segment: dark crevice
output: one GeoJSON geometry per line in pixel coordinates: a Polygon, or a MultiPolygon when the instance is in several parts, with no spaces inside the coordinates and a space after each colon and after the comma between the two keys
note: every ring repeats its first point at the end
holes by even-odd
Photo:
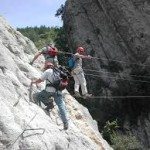
{"type": "Polygon", "coordinates": [[[4,75],[6,71],[6,67],[4,66],[0,66],[1,71],[2,69],[2,71],[4,75]]]}

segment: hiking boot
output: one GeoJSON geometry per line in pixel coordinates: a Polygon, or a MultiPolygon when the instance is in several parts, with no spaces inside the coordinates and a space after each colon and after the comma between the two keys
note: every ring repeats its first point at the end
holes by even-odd
{"type": "Polygon", "coordinates": [[[92,97],[92,94],[87,93],[83,95],[83,98],[86,99],[92,97]]]}
{"type": "Polygon", "coordinates": [[[68,123],[64,123],[64,130],[67,130],[68,128],[68,123]]]}
{"type": "Polygon", "coordinates": [[[79,92],[75,92],[75,95],[73,96],[77,97],[81,97],[80,93],[79,92]]]}

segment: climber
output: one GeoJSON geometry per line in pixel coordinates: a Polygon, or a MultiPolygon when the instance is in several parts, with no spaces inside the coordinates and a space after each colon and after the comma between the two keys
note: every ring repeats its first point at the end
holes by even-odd
{"type": "Polygon", "coordinates": [[[31,66],[37,58],[42,54],[44,56],[45,60],[45,62],[50,62],[54,64],[54,66],[58,66],[59,64],[58,65],[58,60],[57,56],[58,52],[57,48],[52,45],[54,44],[47,44],[47,46],[43,47],[41,50],[36,53],[33,59],[30,63],[31,66]]]}
{"type": "Polygon", "coordinates": [[[82,94],[84,99],[88,98],[92,96],[92,94],[89,94],[87,90],[86,80],[84,74],[82,67],[82,59],[91,59],[92,57],[88,55],[84,55],[84,51],[85,51],[83,47],[78,47],[75,54],[74,55],[75,64],[71,71],[71,73],[73,77],[75,82],[74,87],[75,98],[76,97],[82,97],[79,92],[80,85],[81,87],[82,94]]]}
{"type": "MultiPolygon", "coordinates": [[[[57,105],[58,106],[61,118],[64,125],[64,130],[67,130],[68,128],[68,122],[66,114],[66,109],[65,104],[63,100],[62,91],[55,86],[53,84],[56,79],[61,73],[59,75],[59,72],[55,72],[55,68],[53,64],[49,62],[45,62],[45,67],[44,65],[45,70],[40,78],[36,80],[32,81],[31,80],[31,84],[36,84],[40,83],[44,81],[46,81],[46,85],[45,89],[40,92],[35,93],[33,97],[35,102],[37,103],[41,101],[44,105],[48,107],[49,105],[49,99],[50,97],[54,97],[54,100],[57,105]]],[[[63,86],[64,86],[63,90],[65,87],[65,83],[67,83],[65,79],[66,75],[62,76],[63,80],[65,80],[63,86]]]]}

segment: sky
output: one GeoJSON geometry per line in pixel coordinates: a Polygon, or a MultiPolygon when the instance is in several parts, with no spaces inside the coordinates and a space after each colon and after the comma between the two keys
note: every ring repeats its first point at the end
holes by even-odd
{"type": "Polygon", "coordinates": [[[61,4],[65,4],[65,1],[67,0],[0,0],[0,15],[4,17],[10,25],[16,28],[30,27],[35,27],[35,26],[39,27],[42,25],[44,25],[48,27],[60,27],[64,24],[63,23],[60,17],[55,17],[55,15],[56,11],[60,8],[61,4]]]}

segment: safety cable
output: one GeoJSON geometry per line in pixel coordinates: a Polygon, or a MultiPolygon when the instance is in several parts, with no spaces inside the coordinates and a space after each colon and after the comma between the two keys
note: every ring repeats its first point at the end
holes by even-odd
{"type": "MultiPolygon", "coordinates": [[[[150,83],[150,81],[141,80],[137,80],[125,79],[117,77],[111,77],[107,75],[104,76],[106,76],[109,78],[116,79],[126,80],[131,81],[139,82],[150,83]]],[[[84,75],[91,76],[100,77],[105,75],[98,75],[90,74],[86,74],[84,75]]]]}
{"type": "MultiPolygon", "coordinates": [[[[120,60],[110,59],[109,59],[109,61],[112,60],[110,61],[117,62],[131,65],[132,63],[132,65],[145,66],[150,66],[148,65],[143,64],[133,63],[129,62],[131,63],[123,61],[120,60]]],[[[59,51],[59,53],[71,55],[75,55],[75,54],[67,52],[59,51]]],[[[95,59],[104,60],[108,61],[108,60],[104,58],[92,57],[91,58],[91,59],[95,59]]]]}
{"type": "MultiPolygon", "coordinates": [[[[94,95],[86,99],[99,99],[97,98],[101,99],[99,98],[104,99],[112,99],[110,98],[118,99],[131,98],[150,98],[150,95],[135,95],[121,96],[94,96],[94,95]]],[[[66,95],[70,95],[71,94],[65,93],[66,95]]],[[[78,97],[79,98],[84,98],[82,97],[78,97]]],[[[77,99],[77,96],[76,98],[74,99],[77,99]]],[[[73,96],[72,94],[71,96],[73,96]]],[[[90,102],[91,102],[91,101],[90,100],[90,102]]]]}
{"type": "MultiPolygon", "coordinates": [[[[87,69],[83,68],[84,71],[88,71],[100,73],[101,72],[102,73],[106,73],[114,75],[120,75],[120,73],[112,72],[98,70],[97,72],[97,70],[87,69]]],[[[150,76],[146,76],[138,75],[128,75],[131,77],[138,77],[141,78],[139,77],[148,78],[150,79],[150,76]]],[[[63,66],[67,68],[69,67],[67,66],[63,66]]],[[[71,75],[70,74],[70,76],[71,76],[71,75]]]]}
{"type": "Polygon", "coordinates": [[[12,147],[20,137],[21,135],[22,137],[22,135],[26,129],[36,116],[38,114],[36,113],[27,124],[23,131],[22,131],[14,141],[13,143],[9,143],[7,146],[7,148],[12,147]]]}
{"type": "Polygon", "coordinates": [[[39,136],[39,134],[42,135],[45,133],[45,129],[43,128],[33,128],[35,129],[32,128],[30,129],[25,129],[22,134],[22,137],[25,138],[30,136],[37,135],[38,134],[39,136]],[[43,131],[41,133],[37,133],[31,134],[25,136],[24,133],[27,131],[41,131],[39,130],[43,131]]]}
{"type": "MultiPolygon", "coordinates": [[[[107,76],[108,78],[117,79],[125,80],[139,82],[150,83],[150,81],[142,80],[128,79],[121,78],[117,77],[111,77],[108,75],[98,75],[83,73],[87,76],[93,76],[101,78],[99,77],[103,76],[107,76]]],[[[113,73],[109,72],[101,71],[92,70],[88,69],[82,69],[85,70],[89,70],[95,72],[93,71],[98,72],[100,72],[113,74],[113,73]]],[[[135,74],[135,77],[145,77],[150,78],[149,76],[136,76],[135,74]]],[[[115,73],[114,74],[119,75],[119,73],[115,73]]],[[[67,67],[66,65],[65,67],[67,67]]],[[[130,74],[130,76],[131,76],[131,75],[130,74]]],[[[134,75],[133,74],[133,76],[134,76],[134,75]]]]}
{"type": "MultiPolygon", "coordinates": [[[[89,69],[84,69],[82,70],[88,71],[100,73],[100,72],[105,73],[116,75],[121,75],[119,73],[113,72],[109,72],[98,70],[100,71],[89,69]]],[[[150,78],[150,76],[146,76],[136,75],[130,75],[128,76],[135,77],[139,77],[150,78]]]]}
{"type": "Polygon", "coordinates": [[[150,98],[150,95],[146,95],[148,96],[144,95],[143,96],[141,95],[142,96],[138,95],[132,95],[128,96],[92,96],[89,98],[93,99],[100,98],[105,99],[109,99],[113,98],[114,99],[118,99],[131,98],[150,98]]]}

